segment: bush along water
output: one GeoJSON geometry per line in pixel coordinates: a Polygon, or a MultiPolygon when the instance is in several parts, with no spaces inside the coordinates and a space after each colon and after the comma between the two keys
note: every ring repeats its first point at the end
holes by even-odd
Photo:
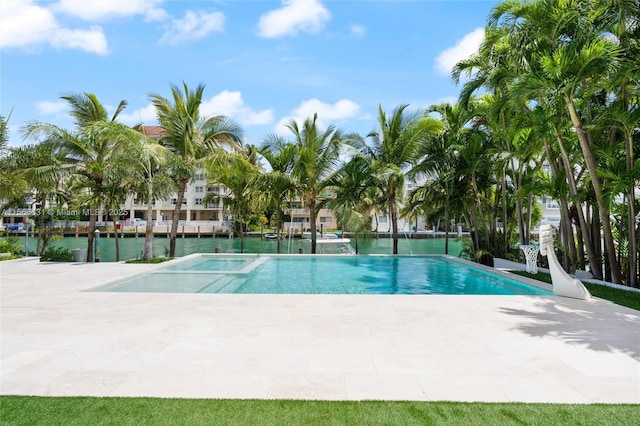
{"type": "Polygon", "coordinates": [[[48,261],[53,262],[72,262],[74,259],[71,251],[62,247],[50,246],[45,249],[41,255],[40,260],[42,262],[48,261]]]}
{"type": "Polygon", "coordinates": [[[7,260],[22,257],[21,253],[22,247],[19,243],[17,237],[10,237],[0,241],[0,260],[7,260]]]}

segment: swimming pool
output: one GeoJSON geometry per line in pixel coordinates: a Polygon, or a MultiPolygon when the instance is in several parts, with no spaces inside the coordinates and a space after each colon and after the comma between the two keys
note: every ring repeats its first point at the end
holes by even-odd
{"type": "Polygon", "coordinates": [[[318,256],[300,255],[280,256],[258,255],[196,255],[146,274],[121,281],[96,289],[96,291],[113,292],[221,293],[284,294],[469,294],[482,295],[553,295],[550,291],[540,288],[466,264],[452,257],[436,255],[426,256],[318,256]]]}

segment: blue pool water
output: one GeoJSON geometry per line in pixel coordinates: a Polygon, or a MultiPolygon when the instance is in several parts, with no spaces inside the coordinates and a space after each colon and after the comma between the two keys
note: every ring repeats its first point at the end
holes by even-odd
{"type": "Polygon", "coordinates": [[[238,256],[210,255],[188,259],[148,274],[136,277],[100,288],[98,291],[119,292],[223,293],[306,294],[462,294],[487,295],[551,295],[551,292],[474,267],[445,256],[273,256],[256,255],[238,256]]]}

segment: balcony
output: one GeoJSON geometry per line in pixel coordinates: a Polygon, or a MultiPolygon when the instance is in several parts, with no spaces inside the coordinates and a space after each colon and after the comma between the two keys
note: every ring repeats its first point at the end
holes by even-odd
{"type": "Polygon", "coordinates": [[[293,216],[310,216],[310,210],[306,208],[293,208],[291,209],[290,210],[290,215],[293,216]]]}

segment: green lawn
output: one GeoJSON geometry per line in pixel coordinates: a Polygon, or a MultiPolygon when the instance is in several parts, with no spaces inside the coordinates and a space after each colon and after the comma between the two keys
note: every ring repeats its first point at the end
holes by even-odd
{"type": "MultiPolygon", "coordinates": [[[[613,302],[619,305],[628,307],[633,309],[640,310],[640,292],[614,288],[603,285],[586,282],[582,281],[585,286],[593,296],[612,301],[613,302]]],[[[551,276],[546,273],[538,272],[538,274],[532,274],[522,271],[512,271],[512,273],[530,278],[547,283],[551,284],[551,276]]]]}
{"type": "Polygon", "coordinates": [[[349,402],[270,400],[223,400],[132,398],[56,397],[35,397],[1,396],[0,401],[0,422],[3,426],[14,425],[233,425],[406,425],[629,425],[637,425],[640,418],[640,405],[582,405],[560,404],[414,402],[385,402],[381,401],[349,402]]]}

